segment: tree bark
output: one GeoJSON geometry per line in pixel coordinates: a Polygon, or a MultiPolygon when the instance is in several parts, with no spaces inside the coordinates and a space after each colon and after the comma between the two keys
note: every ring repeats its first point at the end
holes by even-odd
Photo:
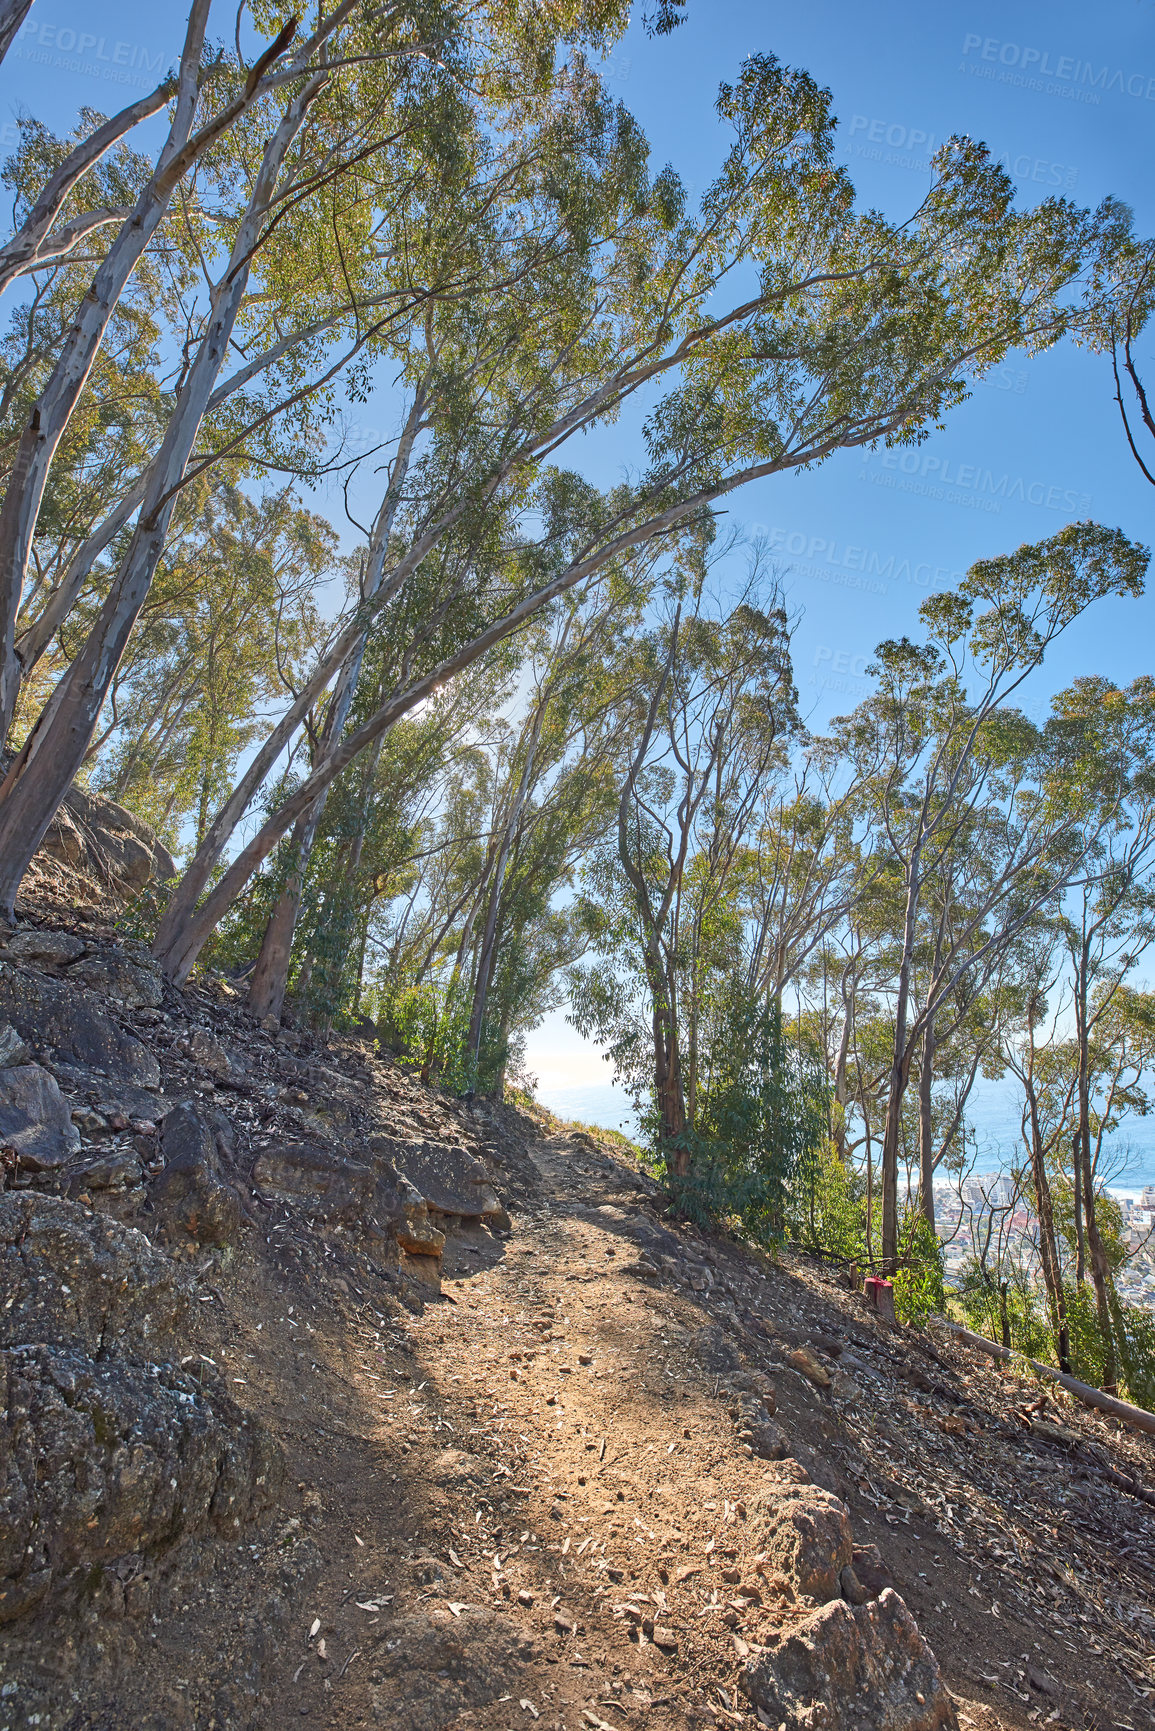
{"type": "Polygon", "coordinates": [[[0,746],[6,741],[19,695],[21,670],[15,651],[15,634],[33,537],[51,464],[85,385],[124,287],[159,225],[187,165],[186,152],[196,111],[200,62],[211,0],[193,0],[182,56],[176,105],[169,132],[154,172],[97,271],[22,436],[0,513],[0,746]]]}
{"type": "Polygon", "coordinates": [[[0,62],[5,57],[17,35],[31,7],[32,0],[0,0],[0,62]]]}
{"type": "Polygon", "coordinates": [[[919,1201],[920,1210],[932,1234],[936,1231],[934,1192],[935,1153],[932,1111],[933,1066],[936,1046],[934,1016],[928,1014],[923,1032],[919,1077],[919,1142],[920,1176],[919,1201]]]}
{"type": "Polygon", "coordinates": [[[314,76],[291,103],[274,136],[268,141],[248,208],[238,230],[228,268],[215,289],[209,324],[171,417],[128,550],[96,622],[84,646],[56,688],[0,788],[0,914],[11,922],[20,882],[85,755],[109,689],[150,588],[165,542],[179,480],[198,432],[212,386],[222,364],[247,284],[250,265],[286,153],[323,81],[314,76]]]}

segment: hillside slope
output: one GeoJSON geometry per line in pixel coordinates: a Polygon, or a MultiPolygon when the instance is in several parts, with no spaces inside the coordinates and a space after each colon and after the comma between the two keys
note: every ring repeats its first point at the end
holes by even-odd
{"type": "Polygon", "coordinates": [[[1155,1449],[1074,1406],[1037,1408],[1037,1390],[938,1333],[887,1327],[813,1264],[786,1256],[778,1265],[665,1218],[655,1186],[607,1141],[502,1107],[468,1107],[422,1087],[364,1044],[255,1028],[225,984],[177,995],[106,928],[28,923],[0,962],[0,1141],[9,1145],[0,1217],[6,1410],[0,1445],[0,1728],[394,1726],[418,1731],[761,1724],[793,1731],[917,1731],[920,1726],[1149,1726],[1155,1706],[1155,1449]]]}

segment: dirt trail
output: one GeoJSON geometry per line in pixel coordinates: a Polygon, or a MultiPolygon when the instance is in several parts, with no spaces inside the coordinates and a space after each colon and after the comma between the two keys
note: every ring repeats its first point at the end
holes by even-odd
{"type": "MultiPolygon", "coordinates": [[[[643,1181],[580,1134],[528,1143],[535,1174],[507,1237],[458,1237],[446,1250],[443,1297],[419,1315],[390,1320],[338,1275],[339,1315],[306,1299],[292,1318],[254,1332],[271,1292],[231,1292],[237,1360],[253,1383],[248,1391],[287,1441],[304,1500],[303,1524],[323,1556],[307,1608],[287,1633],[267,1699],[267,1724],[304,1720],[339,1728],[386,1724],[428,1731],[666,1727],[759,1723],[736,1683],[748,1651],[796,1610],[767,1597],[743,1528],[746,1505],[769,1469],[736,1439],[733,1388],[745,1370],[770,1369],[790,1451],[851,1506],[857,1543],[876,1543],[944,1668],[964,1726],[1141,1726],[1153,1723],[1139,1690],[1077,1620],[1033,1609],[1028,1582],[986,1578],[953,1552],[932,1510],[908,1492],[905,1505],[885,1494],[886,1425],[870,1395],[838,1402],[782,1362],[792,1343],[815,1340],[837,1355],[836,1331],[902,1357],[846,1293],[659,1221],[643,1181]]],[[[976,1483],[973,1519],[989,1517],[976,1483]]],[[[970,1375],[971,1396],[988,1372],[970,1375]]]]}

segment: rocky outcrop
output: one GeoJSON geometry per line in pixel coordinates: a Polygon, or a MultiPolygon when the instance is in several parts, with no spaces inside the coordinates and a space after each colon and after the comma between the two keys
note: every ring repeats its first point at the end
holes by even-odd
{"type": "Polygon", "coordinates": [[[0,1287],[6,1296],[0,1312],[0,1346],[9,1347],[32,1343],[79,1347],[95,1359],[116,1351],[132,1357],[154,1358],[174,1349],[175,1337],[187,1310],[187,1300],[173,1265],[141,1232],[107,1219],[74,1202],[33,1191],[0,1193],[0,1287]]]}
{"type": "Polygon", "coordinates": [[[957,1717],[934,1657],[901,1597],[887,1589],[879,1599],[855,1608],[837,1599],[786,1631],[771,1635],[764,1651],[746,1665],[741,1682],[764,1722],[789,1731],[956,1731],[957,1717]]]}
{"type": "Polygon", "coordinates": [[[194,1532],[215,1527],[230,1533],[270,1501],[281,1473],[279,1451],[265,1433],[239,1410],[220,1385],[189,1374],[170,1361],[187,1311],[187,1297],[173,1264],[140,1233],[67,1199],[31,1192],[0,1194],[0,1283],[8,1295],[0,1319],[0,1622],[10,1621],[51,1595],[68,1591],[141,1551],[155,1552],[194,1532]]]}
{"type": "Polygon", "coordinates": [[[21,1166],[33,1170],[50,1170],[63,1165],[80,1145],[80,1137],[72,1122],[69,1108],[54,1077],[38,1064],[10,1064],[0,1069],[0,1148],[12,1151],[21,1166]]]}
{"type": "Polygon", "coordinates": [[[372,1168],[319,1146],[302,1143],[289,1143],[265,1148],[252,1167],[252,1182],[257,1191],[268,1198],[298,1207],[313,1216],[331,1220],[364,1218],[368,1214],[376,1189],[376,1178],[372,1168]]]}
{"type": "Polygon", "coordinates": [[[222,1176],[220,1136],[213,1123],[192,1101],[183,1101],[165,1116],[160,1144],[164,1165],[153,1185],[151,1195],[152,1209],[163,1225],[165,1237],[179,1241],[186,1239],[204,1244],[227,1245],[237,1242],[243,1215],[243,1202],[236,1188],[222,1176]]]}
{"type": "MultiPolygon", "coordinates": [[[[0,963],[0,1014],[13,1026],[38,1059],[50,1067],[60,1081],[82,1084],[94,1075],[109,1082],[147,1090],[160,1088],[160,1063],[141,1041],[127,1032],[77,985],[9,961],[0,963]]],[[[9,943],[9,954],[21,954],[9,943]]]]}
{"type": "Polygon", "coordinates": [[[766,1484],[758,1504],[751,1511],[752,1531],[769,1567],[786,1578],[797,1594],[824,1603],[841,1595],[841,1571],[853,1562],[853,1540],[848,1508],[838,1497],[811,1482],[804,1468],[793,1459],[776,1462],[767,1472],[766,1484]]]}
{"type": "Polygon", "coordinates": [[[463,1221],[501,1220],[505,1212],[483,1163],[465,1148],[426,1141],[402,1142],[383,1137],[374,1137],[372,1144],[374,1151],[388,1158],[398,1173],[402,1174],[419,1192],[432,1212],[463,1221]]]}
{"type": "Polygon", "coordinates": [[[210,1524],[228,1532],[269,1502],[279,1480],[279,1454],[269,1438],[220,1391],[209,1396],[192,1377],[170,1365],[135,1365],[118,1360],[96,1362],[79,1349],[38,1344],[0,1350],[0,1383],[6,1398],[0,1441],[0,1624],[38,1604],[51,1589],[127,1556],[163,1547],[210,1524]]]}
{"type": "Polygon", "coordinates": [[[175,875],[175,862],[148,824],[118,804],[74,784],[49,828],[34,862],[34,878],[48,878],[56,888],[68,890],[89,901],[130,900],[151,882],[165,881],[175,875]]]}

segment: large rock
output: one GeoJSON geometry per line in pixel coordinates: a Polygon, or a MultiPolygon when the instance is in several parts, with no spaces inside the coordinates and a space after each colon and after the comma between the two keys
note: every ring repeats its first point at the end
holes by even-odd
{"type": "Polygon", "coordinates": [[[94,1213],[78,1203],[33,1191],[0,1193],[0,1290],[6,1295],[0,1309],[0,1347],[14,1347],[32,1343],[82,1347],[91,1357],[102,1358],[114,1352],[149,1357],[170,1346],[187,1312],[187,1302],[173,1263],[138,1231],[94,1213]]]}
{"type": "Polygon", "coordinates": [[[429,1142],[394,1142],[388,1150],[393,1165],[423,1196],[429,1208],[441,1214],[466,1219],[500,1218],[504,1211],[482,1162],[464,1148],[429,1142]]]}
{"type": "Polygon", "coordinates": [[[187,1533],[211,1524],[229,1533],[269,1503],[281,1476],[277,1446],[222,1393],[207,1394],[194,1379],[171,1366],[96,1363],[76,1349],[36,1345],[0,1351],[0,1387],[5,1397],[0,1432],[0,1624],[38,1603],[54,1584],[80,1574],[90,1583],[93,1569],[123,1557],[169,1545],[187,1533]]]}
{"type": "Polygon", "coordinates": [[[159,842],[149,825],[117,803],[73,785],[49,828],[37,856],[58,863],[85,880],[85,886],[124,901],[138,894],[150,881],[170,879],[175,873],[175,864],[169,851],[159,842]]]}
{"type": "Polygon", "coordinates": [[[294,1206],[320,1218],[355,1220],[364,1218],[370,1209],[377,1186],[376,1175],[369,1166],[344,1158],[316,1145],[289,1143],[267,1148],[258,1156],[252,1169],[252,1183],[266,1197],[294,1206]]]}
{"type": "Polygon", "coordinates": [[[15,1150],[21,1166],[33,1170],[47,1170],[61,1167],[80,1145],[80,1137],[71,1119],[70,1109],[53,1076],[39,1065],[27,1063],[0,1067],[0,1146],[15,1150]]]}
{"type": "Polygon", "coordinates": [[[244,1209],[237,1189],[222,1177],[219,1160],[219,1136],[215,1124],[192,1101],[178,1103],[165,1117],[160,1144],[165,1163],[150,1192],[153,1209],[163,1221],[170,1236],[192,1238],[201,1243],[232,1244],[238,1239],[244,1209]]]}
{"type": "Polygon", "coordinates": [[[832,1602],[784,1632],[771,1635],[762,1654],[746,1663],[742,1685],[765,1723],[795,1731],[957,1731],[956,1716],[935,1659],[903,1600],[889,1588],[876,1600],[854,1609],[843,1601],[832,1602]]]}
{"type": "Polygon", "coordinates": [[[837,1597],[841,1590],[841,1571],[853,1561],[853,1538],[848,1508],[838,1497],[812,1483],[798,1461],[783,1460],[768,1470],[765,1486],[751,1512],[751,1534],[770,1567],[788,1578],[798,1594],[823,1603],[837,1597]]]}
{"type": "Polygon", "coordinates": [[[76,982],[119,1005],[130,1009],[159,1007],[163,998],[163,980],[159,967],[147,967],[122,955],[86,957],[69,968],[66,977],[71,982],[76,982]]]}
{"type": "Polygon", "coordinates": [[[8,1020],[41,1060],[57,1071],[58,1063],[74,1072],[96,1072],[112,1081],[150,1089],[159,1088],[160,1070],[156,1057],[137,1039],[125,1031],[74,985],[7,964],[0,964],[0,1015],[8,1020]]]}

